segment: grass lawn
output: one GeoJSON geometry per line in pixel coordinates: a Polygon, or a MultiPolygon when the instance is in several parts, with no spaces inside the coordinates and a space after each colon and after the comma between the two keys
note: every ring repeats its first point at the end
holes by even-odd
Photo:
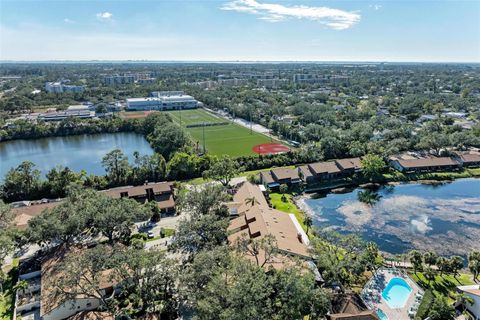
{"type": "Polygon", "coordinates": [[[415,319],[418,320],[424,319],[428,314],[429,309],[435,298],[442,295],[448,297],[449,303],[453,303],[456,290],[456,286],[463,285],[470,285],[474,283],[470,274],[462,274],[455,278],[451,274],[438,275],[429,283],[421,271],[416,274],[410,271],[409,275],[417,284],[425,290],[425,294],[420,305],[415,319]]]}
{"type": "Polygon", "coordinates": [[[470,285],[474,284],[472,279],[472,275],[468,274],[462,274],[455,278],[449,274],[439,275],[435,276],[435,279],[429,284],[423,273],[419,272],[418,271],[416,275],[412,272],[408,275],[423,288],[427,290],[431,290],[434,296],[444,295],[449,298],[449,301],[453,301],[456,290],[456,286],[465,285],[470,285]]]}
{"type": "Polygon", "coordinates": [[[280,211],[288,213],[293,213],[301,225],[304,230],[306,231],[306,227],[304,224],[304,213],[298,209],[298,207],[293,203],[291,194],[285,194],[287,201],[285,202],[282,201],[282,194],[278,193],[274,193],[272,191],[269,195],[270,199],[270,202],[274,208],[280,211]]]}
{"type": "MultiPolygon", "coordinates": [[[[203,131],[205,131],[205,141],[207,152],[216,155],[228,155],[234,157],[250,155],[256,154],[251,150],[255,145],[264,143],[279,142],[259,133],[253,132],[251,133],[249,129],[233,123],[206,127],[197,127],[185,128],[198,143],[201,148],[203,144],[203,131]]],[[[202,109],[193,109],[195,110],[167,111],[177,123],[180,123],[180,117],[183,126],[194,124],[200,124],[204,122],[213,123],[227,122],[228,120],[218,117],[202,109]]]]}

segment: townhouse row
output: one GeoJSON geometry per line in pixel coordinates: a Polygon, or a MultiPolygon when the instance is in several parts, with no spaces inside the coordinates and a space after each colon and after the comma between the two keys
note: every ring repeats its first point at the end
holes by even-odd
{"type": "MultiPolygon", "coordinates": [[[[331,181],[352,176],[362,170],[361,158],[348,158],[330,161],[318,162],[304,165],[293,168],[275,168],[259,173],[260,182],[266,187],[272,189],[277,188],[282,184],[290,185],[312,184],[331,181]]],[[[387,164],[394,169],[404,173],[415,173],[456,170],[462,168],[480,167],[480,151],[468,151],[466,152],[454,152],[451,156],[445,157],[439,157],[423,152],[408,152],[398,155],[392,156],[387,159],[387,164]]]]}

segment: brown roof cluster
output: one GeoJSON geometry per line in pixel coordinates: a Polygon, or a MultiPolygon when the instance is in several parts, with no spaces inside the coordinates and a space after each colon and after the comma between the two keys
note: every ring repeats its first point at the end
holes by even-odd
{"type": "Polygon", "coordinates": [[[301,167],[302,172],[307,170],[311,171],[314,175],[329,174],[335,174],[343,172],[341,171],[358,170],[361,168],[361,158],[345,158],[347,159],[342,159],[331,161],[313,163],[303,167],[301,167]]]}
{"type": "Polygon", "coordinates": [[[308,166],[312,173],[316,175],[323,174],[340,173],[341,169],[339,168],[335,162],[331,161],[327,162],[320,162],[309,164],[308,166]]]}
{"type": "Polygon", "coordinates": [[[238,190],[234,196],[234,202],[242,204],[238,208],[239,217],[231,219],[229,228],[230,234],[228,238],[229,242],[233,243],[242,237],[246,237],[250,239],[260,239],[268,235],[272,235],[275,239],[278,250],[283,253],[284,257],[277,257],[269,264],[275,267],[282,265],[286,259],[285,255],[293,255],[303,257],[309,257],[307,245],[303,243],[294,224],[289,215],[283,212],[270,208],[263,194],[258,186],[246,181],[238,190]],[[254,197],[256,201],[249,201],[254,197]]]}
{"type": "Polygon", "coordinates": [[[129,186],[119,187],[111,189],[100,191],[105,193],[114,198],[121,198],[123,193],[127,193],[129,198],[142,197],[147,197],[147,189],[152,189],[153,193],[157,195],[165,193],[171,193],[173,190],[173,182],[159,182],[157,183],[150,183],[138,186],[129,186]]]}

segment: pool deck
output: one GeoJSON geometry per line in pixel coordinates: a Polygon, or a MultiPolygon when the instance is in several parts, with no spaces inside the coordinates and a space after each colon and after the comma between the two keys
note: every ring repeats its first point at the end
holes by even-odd
{"type": "MultiPolygon", "coordinates": [[[[397,269],[380,269],[373,278],[369,280],[361,292],[361,297],[362,299],[370,310],[382,310],[389,320],[410,320],[409,311],[411,307],[415,305],[417,301],[416,298],[417,293],[423,294],[423,292],[413,280],[405,273],[401,270],[397,269]],[[382,297],[382,292],[392,278],[401,278],[405,280],[412,289],[412,290],[403,308],[391,308],[382,297]]],[[[422,300],[418,300],[419,303],[422,300]]]]}

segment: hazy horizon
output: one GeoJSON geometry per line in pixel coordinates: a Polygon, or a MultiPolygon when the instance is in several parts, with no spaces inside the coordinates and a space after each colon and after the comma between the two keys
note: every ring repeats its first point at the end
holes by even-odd
{"type": "Polygon", "coordinates": [[[380,1],[256,0],[140,1],[94,0],[88,1],[74,0],[70,1],[0,0],[0,61],[82,61],[86,60],[117,61],[176,61],[227,62],[260,61],[283,62],[291,61],[308,62],[396,62],[471,63],[480,62],[480,1],[380,1]]]}

